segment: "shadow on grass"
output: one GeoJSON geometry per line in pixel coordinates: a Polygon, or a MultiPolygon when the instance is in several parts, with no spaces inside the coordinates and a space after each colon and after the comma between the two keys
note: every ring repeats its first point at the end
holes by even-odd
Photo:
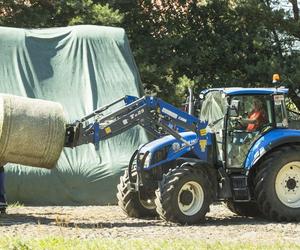
{"type": "Polygon", "coordinates": [[[164,223],[158,220],[157,221],[152,218],[143,218],[143,220],[134,219],[133,221],[127,221],[113,222],[114,218],[112,218],[112,222],[97,222],[95,223],[88,220],[86,222],[81,219],[79,223],[75,222],[73,218],[71,222],[67,217],[63,217],[67,214],[62,214],[58,213],[53,215],[57,215],[57,218],[50,218],[46,216],[40,215],[32,215],[28,214],[4,214],[0,215],[0,226],[8,226],[25,224],[29,224],[44,225],[65,227],[76,228],[102,228],[125,227],[135,227],[160,226],[169,226],[171,223],[164,223]]]}
{"type": "Polygon", "coordinates": [[[22,224],[51,224],[51,223],[56,220],[53,219],[41,216],[36,216],[25,214],[4,214],[0,215],[0,226],[8,226],[22,224]]]}
{"type": "Polygon", "coordinates": [[[229,216],[222,218],[210,217],[206,217],[206,218],[205,222],[200,225],[205,226],[215,226],[242,225],[264,225],[272,223],[280,224],[284,224],[283,223],[273,222],[263,218],[259,217],[246,217],[234,215],[233,216],[229,216]]]}
{"type": "MultiPolygon", "coordinates": [[[[71,221],[69,218],[65,217],[64,218],[65,214],[55,213],[53,214],[58,216],[55,218],[51,218],[47,217],[47,214],[36,215],[30,214],[8,214],[0,216],[0,226],[9,226],[21,224],[29,224],[44,225],[64,227],[87,229],[92,228],[111,228],[118,227],[116,228],[125,227],[147,227],[151,226],[164,227],[191,227],[187,225],[180,225],[173,223],[165,222],[157,218],[156,220],[152,218],[146,219],[131,219],[124,221],[114,221],[113,216],[111,222],[104,221],[104,222],[99,221],[95,222],[91,222],[90,220],[79,219],[81,220],[75,223],[73,218],[71,221]]],[[[270,223],[283,224],[287,223],[281,223],[271,222],[265,219],[261,218],[256,218],[233,216],[228,216],[223,218],[213,217],[207,217],[205,221],[196,225],[192,225],[195,227],[225,226],[244,225],[265,225],[270,223]]]]}

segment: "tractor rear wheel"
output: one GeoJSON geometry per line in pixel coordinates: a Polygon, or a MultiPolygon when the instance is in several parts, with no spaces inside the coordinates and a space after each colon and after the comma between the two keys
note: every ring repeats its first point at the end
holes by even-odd
{"type": "Polygon", "coordinates": [[[286,146],[280,148],[268,155],[268,158],[262,162],[257,171],[255,178],[255,191],[254,191],[258,206],[263,215],[268,218],[277,221],[300,221],[300,158],[299,154],[300,150],[300,146],[286,146]]]}
{"type": "Polygon", "coordinates": [[[256,217],[261,216],[261,213],[258,208],[257,204],[254,202],[239,202],[227,201],[225,204],[230,211],[240,216],[251,217],[256,217]]]}
{"type": "MultiPolygon", "coordinates": [[[[155,203],[154,202],[154,195],[155,197],[154,190],[152,197],[150,196],[146,199],[142,199],[141,200],[139,191],[137,191],[131,188],[130,185],[131,184],[129,178],[128,170],[126,170],[123,176],[120,177],[120,182],[117,187],[118,191],[117,194],[118,204],[121,209],[130,217],[140,218],[147,217],[153,217],[157,216],[155,203]]],[[[136,172],[135,169],[132,173],[133,179],[136,179],[136,172]]]]}
{"type": "Polygon", "coordinates": [[[209,210],[209,207],[213,200],[213,187],[207,172],[204,168],[198,167],[193,167],[189,165],[183,166],[172,169],[166,174],[164,175],[163,180],[159,183],[159,187],[156,193],[156,197],[155,201],[157,213],[159,214],[162,219],[182,224],[195,224],[204,220],[206,214],[209,210]]]}

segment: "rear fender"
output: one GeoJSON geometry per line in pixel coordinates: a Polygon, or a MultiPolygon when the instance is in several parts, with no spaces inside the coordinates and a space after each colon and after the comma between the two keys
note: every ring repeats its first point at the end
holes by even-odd
{"type": "Polygon", "coordinates": [[[264,155],[272,150],[277,147],[287,144],[292,143],[292,144],[299,143],[300,143],[300,130],[284,129],[274,129],[262,135],[252,146],[249,151],[245,161],[244,166],[246,170],[250,170],[264,155]]]}

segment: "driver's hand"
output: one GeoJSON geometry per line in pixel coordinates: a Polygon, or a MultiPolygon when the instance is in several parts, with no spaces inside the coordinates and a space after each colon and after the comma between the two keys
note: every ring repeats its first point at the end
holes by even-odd
{"type": "Polygon", "coordinates": [[[238,116],[236,117],[232,117],[232,120],[237,120],[238,121],[242,120],[242,116],[238,116]]]}

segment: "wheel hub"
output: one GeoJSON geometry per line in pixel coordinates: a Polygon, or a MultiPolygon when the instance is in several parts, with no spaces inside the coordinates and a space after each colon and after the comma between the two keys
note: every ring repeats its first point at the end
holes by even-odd
{"type": "Polygon", "coordinates": [[[181,188],[178,194],[178,206],[181,212],[187,216],[191,216],[199,212],[202,207],[204,200],[204,192],[201,186],[198,182],[193,181],[189,181],[184,184],[181,188]]]}
{"type": "Polygon", "coordinates": [[[300,163],[299,161],[296,161],[288,163],[287,164],[283,166],[277,174],[275,182],[275,188],[277,196],[282,203],[287,206],[291,208],[300,208],[300,163]]]}
{"type": "Polygon", "coordinates": [[[150,210],[155,209],[156,207],[154,200],[155,199],[152,199],[148,198],[150,199],[147,199],[143,200],[145,199],[140,199],[140,202],[143,207],[150,210]]]}
{"type": "Polygon", "coordinates": [[[191,204],[191,203],[193,200],[193,193],[187,190],[186,190],[182,191],[182,192],[180,196],[180,201],[183,205],[187,205],[191,204]]]}
{"type": "Polygon", "coordinates": [[[297,187],[297,182],[294,178],[289,178],[291,179],[287,180],[286,185],[286,187],[290,190],[288,191],[293,190],[297,187]]]}

